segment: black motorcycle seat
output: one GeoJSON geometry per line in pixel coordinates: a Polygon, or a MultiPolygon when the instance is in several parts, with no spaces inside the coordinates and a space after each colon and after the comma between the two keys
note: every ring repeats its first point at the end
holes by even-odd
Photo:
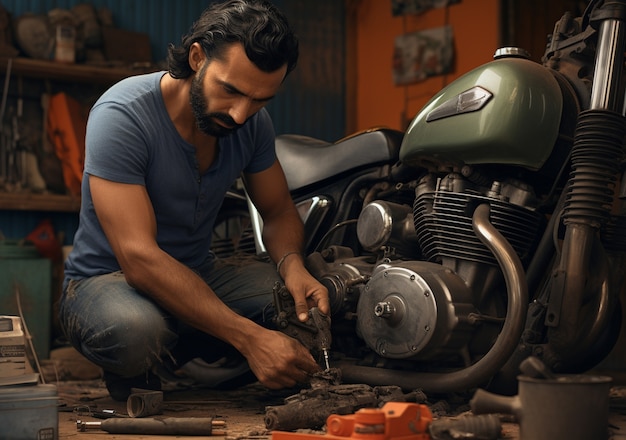
{"type": "Polygon", "coordinates": [[[304,135],[284,134],[276,137],[276,153],[285,173],[289,188],[292,191],[354,169],[364,166],[385,163],[395,163],[398,159],[403,133],[397,130],[381,128],[362,131],[333,143],[328,142],[304,135]]]}

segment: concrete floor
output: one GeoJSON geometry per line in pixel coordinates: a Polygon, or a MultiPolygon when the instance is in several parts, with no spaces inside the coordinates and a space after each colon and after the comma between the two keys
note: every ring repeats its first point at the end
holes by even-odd
{"type": "MultiPolygon", "coordinates": [[[[213,390],[189,390],[165,392],[162,414],[151,416],[157,418],[178,417],[210,417],[217,421],[224,422],[224,426],[217,427],[213,429],[224,431],[224,435],[215,435],[214,438],[269,438],[265,430],[264,419],[264,409],[266,404],[281,402],[283,397],[268,392],[258,385],[253,385],[240,389],[226,392],[213,390]]],[[[95,422],[103,420],[89,415],[89,411],[99,413],[112,410],[119,414],[127,414],[126,404],[112,400],[100,381],[73,382],[59,383],[59,395],[68,405],[59,412],[59,439],[82,439],[86,440],[94,438],[111,439],[133,439],[156,438],[165,439],[200,438],[196,436],[143,435],[135,434],[113,434],[100,430],[90,430],[83,432],[77,431],[77,420],[95,422]]]]}
{"type": "MultiPolygon", "coordinates": [[[[215,440],[222,438],[226,440],[239,439],[262,440],[271,439],[272,433],[266,430],[264,419],[266,406],[284,404],[284,398],[296,391],[270,391],[256,383],[236,390],[226,391],[206,390],[186,390],[166,392],[165,395],[162,414],[154,417],[212,417],[216,420],[225,422],[225,435],[217,435],[215,440]]],[[[159,436],[120,434],[111,434],[101,431],[77,432],[76,420],[91,421],[99,421],[99,419],[86,415],[81,415],[71,409],[75,405],[90,405],[93,410],[114,410],[121,414],[126,414],[125,404],[113,401],[100,381],[74,382],[59,383],[59,395],[68,403],[72,402],[66,410],[59,412],[59,439],[90,439],[94,438],[111,439],[134,439],[155,438],[168,439],[195,438],[191,436],[159,436]]],[[[517,424],[504,423],[503,439],[516,439],[518,434],[517,424]]],[[[316,433],[323,434],[323,432],[303,430],[307,433],[316,433]]]]}
{"type": "MultiPolygon", "coordinates": [[[[256,383],[236,390],[222,391],[201,389],[166,392],[163,407],[163,414],[153,417],[212,417],[216,420],[225,422],[224,435],[215,435],[216,440],[220,438],[227,440],[239,439],[262,440],[266,439],[271,440],[272,434],[265,429],[264,417],[266,405],[281,405],[288,393],[268,391],[256,383]]],[[[87,405],[93,411],[114,410],[121,415],[126,413],[125,404],[113,401],[100,381],[72,381],[58,383],[59,395],[68,406],[59,412],[59,439],[94,439],[98,438],[115,440],[156,438],[165,439],[200,438],[191,436],[158,436],[127,434],[111,434],[101,430],[78,431],[76,425],[77,420],[90,421],[102,421],[85,413],[87,405]]],[[[626,439],[626,388],[620,386],[612,389],[611,400],[612,404],[609,424],[612,440],[626,439]]],[[[520,439],[519,426],[508,417],[504,417],[501,439],[513,440],[520,439]]]]}
{"type": "MultiPolygon", "coordinates": [[[[272,440],[272,433],[266,430],[264,418],[266,406],[282,405],[286,397],[296,394],[298,390],[270,391],[256,383],[235,390],[221,391],[169,383],[165,385],[162,413],[153,417],[157,418],[174,417],[212,417],[215,421],[223,422],[224,426],[213,428],[225,431],[212,437],[228,439],[272,440]]],[[[89,430],[81,433],[77,428],[77,420],[96,422],[104,420],[93,415],[112,411],[121,416],[128,414],[126,404],[112,400],[99,376],[99,370],[87,363],[71,349],[63,350],[44,366],[48,383],[56,383],[59,398],[58,425],[58,440],[71,439],[81,440],[96,439],[144,439],[151,438],[168,439],[201,438],[197,436],[180,436],[125,434],[112,434],[102,430],[89,430]]],[[[626,440],[626,375],[601,372],[597,374],[613,376],[614,381],[610,396],[610,407],[609,428],[611,440],[626,440]]],[[[520,439],[519,426],[510,414],[502,417],[502,434],[500,438],[510,440],[520,439]]],[[[441,418],[467,415],[467,411],[460,414],[443,414],[441,418]]],[[[464,408],[462,402],[457,408],[464,408]]],[[[0,429],[0,438],[4,438],[0,429]]],[[[314,431],[316,435],[323,431],[314,431]]],[[[294,440],[302,440],[294,436],[294,440]]]]}

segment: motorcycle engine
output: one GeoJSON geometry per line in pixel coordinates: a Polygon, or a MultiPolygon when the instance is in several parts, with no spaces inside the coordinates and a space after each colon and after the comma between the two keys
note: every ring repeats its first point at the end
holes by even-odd
{"type": "Polygon", "coordinates": [[[451,173],[444,177],[428,174],[415,183],[415,198],[412,207],[389,200],[374,200],[363,208],[357,222],[357,234],[360,245],[371,255],[356,257],[346,250],[326,252],[323,268],[317,261],[317,276],[329,288],[334,315],[344,312],[344,316],[356,317],[356,332],[369,348],[382,358],[400,360],[453,360],[464,363],[488,350],[500,331],[506,308],[506,292],[501,271],[493,254],[477,237],[472,227],[472,215],[478,204],[490,204],[490,222],[511,244],[522,260],[531,252],[543,227],[543,216],[535,211],[533,193],[527,186],[515,181],[493,181],[488,187],[473,183],[460,173],[451,173]]]}
{"type": "Polygon", "coordinates": [[[411,358],[419,353],[422,360],[436,353],[441,353],[443,346],[448,350],[458,348],[466,343],[469,328],[464,318],[474,312],[476,308],[472,305],[469,290],[462,280],[452,272],[436,264],[417,261],[410,261],[391,264],[381,264],[376,267],[359,300],[357,310],[359,333],[369,347],[381,356],[393,359],[411,358]]]}

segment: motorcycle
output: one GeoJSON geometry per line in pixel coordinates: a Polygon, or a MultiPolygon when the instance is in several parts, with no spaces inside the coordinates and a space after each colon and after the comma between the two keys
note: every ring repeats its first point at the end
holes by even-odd
{"type": "MultiPolygon", "coordinates": [[[[438,393],[466,391],[479,386],[501,392],[514,392],[520,362],[532,354],[557,373],[583,372],[605,359],[614,346],[621,328],[620,293],[624,286],[626,227],[624,168],[624,46],[626,39],[626,1],[592,0],[580,18],[567,13],[556,23],[541,64],[531,61],[521,48],[500,48],[492,61],[465,74],[437,93],[415,117],[405,132],[382,128],[357,133],[333,144],[301,135],[278,135],[275,146],[295,202],[305,224],[307,268],[330,290],[332,317],[331,363],[341,369],[343,382],[398,386],[438,393]]],[[[252,230],[239,227],[235,248],[248,252],[263,251],[260,230],[263,221],[241,193],[226,201],[215,247],[229,243],[221,252],[233,252],[230,226],[248,222],[252,230]]],[[[298,325],[293,319],[284,326],[298,325]]]]}

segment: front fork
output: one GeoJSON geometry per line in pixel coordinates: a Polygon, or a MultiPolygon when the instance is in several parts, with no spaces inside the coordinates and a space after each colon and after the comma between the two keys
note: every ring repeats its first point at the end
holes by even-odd
{"type": "Polygon", "coordinates": [[[600,292],[592,292],[598,297],[596,315],[583,336],[581,330],[581,308],[590,285],[598,284],[590,272],[592,254],[604,261],[604,266],[609,264],[603,249],[598,255],[599,232],[610,219],[622,160],[626,121],[624,117],[624,92],[622,81],[626,31],[626,1],[607,1],[591,14],[590,24],[597,29],[598,37],[593,82],[589,109],[582,111],[579,115],[572,152],[570,177],[567,186],[567,194],[562,216],[565,232],[560,258],[553,273],[545,325],[549,328],[547,357],[555,369],[567,364],[591,348],[599,335],[606,327],[612,316],[609,304],[617,298],[619,286],[611,286],[610,270],[604,270],[607,274],[601,285],[600,292]]]}

